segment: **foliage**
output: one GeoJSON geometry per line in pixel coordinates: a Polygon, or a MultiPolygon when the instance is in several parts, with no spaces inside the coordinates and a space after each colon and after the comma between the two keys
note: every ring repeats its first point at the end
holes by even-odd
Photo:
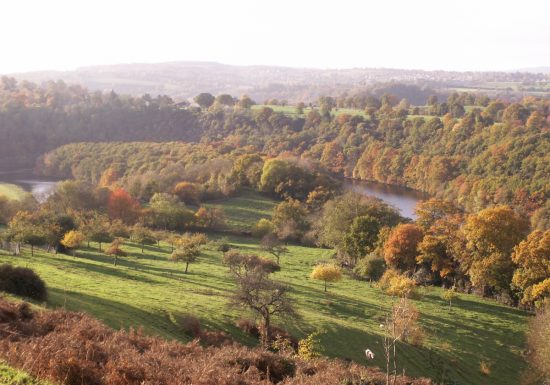
{"type": "Polygon", "coordinates": [[[194,234],[187,233],[182,236],[176,241],[176,249],[172,253],[170,258],[174,261],[181,262],[185,262],[185,273],[188,273],[188,268],[190,263],[196,262],[198,257],[201,253],[200,247],[208,242],[208,238],[203,234],[198,233],[194,234]]]}
{"type": "Polygon", "coordinates": [[[387,269],[380,279],[379,282],[379,287],[387,294],[391,296],[395,296],[403,298],[411,298],[416,296],[416,286],[415,281],[405,276],[400,274],[396,270],[392,269],[387,269]]]}
{"type": "Polygon", "coordinates": [[[462,256],[461,262],[468,270],[473,285],[479,287],[486,286],[493,287],[499,290],[505,290],[509,288],[513,273],[513,264],[511,256],[514,246],[521,242],[526,235],[530,225],[525,218],[513,211],[510,207],[504,206],[485,209],[476,214],[471,214],[467,219],[463,229],[466,242],[466,249],[462,256]]]}
{"type": "Polygon", "coordinates": [[[355,273],[372,281],[377,281],[381,278],[385,271],[386,267],[384,259],[376,254],[372,253],[365,257],[360,259],[354,270],[355,273]]]}
{"type": "Polygon", "coordinates": [[[336,282],[342,280],[342,269],[336,265],[330,264],[320,264],[314,268],[310,275],[310,278],[324,281],[324,291],[327,292],[327,282],[336,282]]]}
{"type": "Polygon", "coordinates": [[[271,221],[265,218],[262,218],[255,224],[252,230],[252,234],[254,237],[263,239],[266,236],[275,232],[275,227],[271,221]]]}
{"type": "Polygon", "coordinates": [[[301,339],[298,343],[298,347],[297,354],[301,359],[307,360],[311,360],[320,357],[322,353],[322,346],[318,337],[319,337],[320,332],[315,332],[308,335],[305,339],[301,339]]]}
{"type": "Polygon", "coordinates": [[[75,251],[75,250],[79,248],[85,240],[86,239],[83,233],[77,230],[71,230],[65,234],[61,242],[62,245],[68,248],[73,250],[73,256],[75,251]]]}
{"type": "Polygon", "coordinates": [[[272,222],[275,227],[277,236],[281,239],[286,240],[300,240],[308,229],[309,228],[309,224],[307,220],[307,209],[298,200],[290,199],[279,204],[273,209],[272,222]]]}
{"type": "Polygon", "coordinates": [[[416,263],[416,257],[418,254],[417,248],[423,237],[423,233],[421,228],[414,224],[400,224],[393,229],[384,245],[384,257],[387,265],[393,268],[403,270],[412,270],[416,263]]]}
{"type": "Polygon", "coordinates": [[[344,237],[343,246],[344,250],[348,256],[352,257],[352,258],[356,264],[357,259],[365,256],[374,250],[380,229],[380,224],[378,220],[370,216],[366,215],[367,216],[359,216],[355,218],[344,237]]]}
{"type": "Polygon", "coordinates": [[[107,249],[105,250],[105,254],[113,257],[113,262],[116,267],[118,260],[119,257],[125,257],[128,255],[121,247],[123,244],[123,240],[120,238],[115,238],[111,243],[107,249]]]}
{"type": "Polygon", "coordinates": [[[523,292],[522,298],[522,302],[527,304],[542,300],[550,295],[550,230],[543,232],[536,230],[530,234],[527,238],[515,247],[511,257],[513,262],[517,265],[512,278],[512,284],[523,292]]]}
{"type": "Polygon", "coordinates": [[[19,267],[15,267],[9,264],[2,264],[0,267],[0,291],[6,292],[20,296],[31,298],[36,300],[43,301],[47,299],[47,289],[43,280],[31,269],[19,267]]]}

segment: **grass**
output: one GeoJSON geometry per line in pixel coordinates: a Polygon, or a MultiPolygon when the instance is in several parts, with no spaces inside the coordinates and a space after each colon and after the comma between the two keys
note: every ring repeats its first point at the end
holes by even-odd
{"type": "Polygon", "coordinates": [[[38,380],[23,372],[19,370],[13,368],[0,361],[0,384],[3,385],[53,385],[49,382],[43,381],[38,380]]]}
{"type": "Polygon", "coordinates": [[[262,218],[270,218],[273,209],[278,202],[268,197],[259,194],[251,190],[246,190],[237,197],[232,197],[219,202],[205,204],[205,206],[222,208],[226,216],[226,223],[228,228],[239,231],[250,231],[255,224],[262,218]]]}
{"type": "Polygon", "coordinates": [[[29,193],[19,186],[13,184],[0,182],[0,196],[4,196],[11,200],[20,200],[22,199],[29,194],[29,193]]]}
{"type": "MultiPolygon", "coordinates": [[[[148,246],[142,255],[138,245],[129,242],[123,247],[130,255],[120,260],[118,266],[113,266],[111,258],[97,252],[95,243],[90,249],[81,249],[76,258],[61,254],[55,255],[39,250],[32,259],[27,249],[22,256],[0,255],[0,261],[33,268],[46,280],[49,290],[48,307],[64,307],[70,310],[85,311],[116,328],[142,327],[146,332],[184,341],[189,339],[180,329],[176,321],[179,316],[189,314],[199,317],[204,327],[226,331],[243,344],[257,343],[234,326],[236,319],[253,316],[244,310],[228,306],[228,298],[235,285],[222,261],[222,255],[214,245],[207,246],[197,263],[191,265],[189,274],[183,274],[184,265],[169,261],[170,249],[168,245],[148,246]]],[[[415,376],[429,376],[442,382],[464,384],[517,384],[525,365],[522,355],[527,317],[525,313],[472,295],[461,294],[453,303],[452,309],[440,298],[441,290],[437,288],[422,289],[422,297],[414,302],[421,314],[420,321],[428,335],[422,347],[399,345],[399,366],[406,368],[406,373],[415,376]],[[490,367],[490,374],[484,373],[484,367],[490,367]]],[[[343,281],[329,285],[329,292],[324,294],[322,283],[308,278],[314,263],[331,258],[332,250],[289,245],[289,253],[281,257],[282,270],[273,276],[291,286],[291,293],[299,318],[275,321],[300,339],[313,331],[322,330],[321,340],[325,355],[352,359],[366,364],[363,351],[368,348],[374,351],[375,359],[368,364],[384,367],[381,322],[394,300],[367,283],[345,277],[343,281]]],[[[267,216],[275,202],[252,193],[217,204],[225,208],[230,223],[244,229],[262,216],[267,216]]],[[[264,255],[256,240],[248,237],[230,236],[229,241],[244,252],[264,255]]]]}

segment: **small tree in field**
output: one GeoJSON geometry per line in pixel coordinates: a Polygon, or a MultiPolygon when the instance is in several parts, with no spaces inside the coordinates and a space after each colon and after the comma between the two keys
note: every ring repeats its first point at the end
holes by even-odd
{"type": "Polygon", "coordinates": [[[66,233],[61,242],[62,245],[72,250],[72,254],[74,258],[76,250],[76,249],[80,247],[85,240],[85,237],[80,231],[72,230],[67,233],[66,233]]]}
{"type": "Polygon", "coordinates": [[[450,288],[452,289],[446,290],[442,293],[441,298],[445,301],[449,303],[449,312],[451,309],[452,305],[452,301],[457,298],[458,295],[454,289],[455,288],[450,288]]]}
{"type": "Polygon", "coordinates": [[[262,238],[261,245],[262,249],[266,251],[275,256],[278,264],[280,264],[280,258],[281,254],[287,253],[289,251],[274,234],[268,234],[262,238]]]}
{"type": "Polygon", "coordinates": [[[200,246],[206,244],[208,240],[204,234],[186,234],[177,241],[177,247],[172,253],[171,258],[173,261],[184,262],[185,264],[185,272],[187,275],[188,271],[189,264],[195,262],[198,257],[201,253],[200,246]]]}
{"type": "Polygon", "coordinates": [[[142,225],[138,224],[133,227],[131,232],[130,239],[134,242],[141,244],[141,253],[144,253],[144,245],[153,245],[157,243],[151,231],[146,227],[142,225]]]}
{"type": "Polygon", "coordinates": [[[321,264],[314,268],[310,276],[310,278],[324,281],[324,291],[327,292],[327,282],[336,282],[342,280],[342,272],[341,268],[335,265],[329,264],[321,264]]]}
{"type": "Polygon", "coordinates": [[[106,248],[105,254],[113,257],[113,262],[116,267],[118,261],[118,257],[126,257],[127,253],[123,250],[121,248],[123,241],[121,238],[115,238],[111,243],[107,249],[106,248]]]}

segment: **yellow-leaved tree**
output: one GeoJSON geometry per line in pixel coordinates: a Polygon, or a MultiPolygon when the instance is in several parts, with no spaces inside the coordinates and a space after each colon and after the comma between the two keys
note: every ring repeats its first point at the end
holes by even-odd
{"type": "Polygon", "coordinates": [[[72,255],[75,256],[75,252],[82,244],[85,240],[85,237],[83,233],[79,231],[75,230],[71,230],[65,234],[62,240],[61,239],[61,244],[67,248],[72,250],[72,255]]]}
{"type": "Polygon", "coordinates": [[[322,264],[315,267],[312,272],[310,278],[324,281],[324,291],[327,292],[327,282],[336,282],[342,279],[342,271],[340,267],[332,264],[322,264]]]}
{"type": "Polygon", "coordinates": [[[538,230],[533,232],[523,241],[516,246],[512,255],[512,261],[517,265],[512,280],[512,284],[521,290],[523,294],[521,302],[525,304],[530,304],[540,302],[546,297],[550,296],[550,229],[543,232],[538,230]]]}

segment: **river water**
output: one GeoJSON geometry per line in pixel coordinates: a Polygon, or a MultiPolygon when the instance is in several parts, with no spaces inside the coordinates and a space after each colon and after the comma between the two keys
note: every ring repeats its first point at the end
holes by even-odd
{"type": "Polygon", "coordinates": [[[398,209],[403,216],[408,218],[415,219],[414,208],[418,201],[429,199],[429,195],[422,192],[404,187],[389,185],[377,182],[354,180],[347,180],[344,185],[345,189],[357,192],[364,195],[376,197],[393,206],[398,209]]]}
{"type": "Polygon", "coordinates": [[[27,171],[21,172],[0,172],[0,183],[14,184],[29,192],[40,202],[44,201],[54,192],[57,181],[50,179],[38,177],[27,171]]]}

